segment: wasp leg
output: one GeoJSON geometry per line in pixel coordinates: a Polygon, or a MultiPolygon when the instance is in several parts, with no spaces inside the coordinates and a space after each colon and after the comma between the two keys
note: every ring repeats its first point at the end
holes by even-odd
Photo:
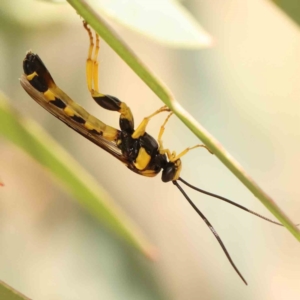
{"type": "MultiPolygon", "coordinates": [[[[173,113],[172,111],[167,117],[164,122],[160,129],[158,137],[159,151],[162,153],[160,154],[167,153],[166,149],[163,148],[163,144],[162,137],[164,133],[165,129],[165,126],[168,121],[172,115],[173,113]],[[163,152],[163,153],[161,152],[162,150],[163,152]]],[[[168,157],[169,159],[169,154],[168,157]]]]}
{"type": "Polygon", "coordinates": [[[152,117],[153,117],[158,114],[162,112],[168,111],[169,113],[170,109],[166,106],[164,106],[162,107],[149,116],[144,118],[143,120],[137,128],[133,133],[131,136],[133,139],[137,139],[145,134],[146,129],[147,125],[152,117]]]}
{"type": "Polygon", "coordinates": [[[100,42],[99,35],[95,33],[96,41],[96,45],[93,60],[93,75],[94,89],[95,91],[99,91],[99,85],[98,87],[99,78],[98,73],[99,67],[98,56],[100,48],[100,42]]]}
{"type": "Polygon", "coordinates": [[[96,45],[94,44],[94,40],[93,35],[91,30],[88,26],[87,22],[84,21],[83,24],[89,36],[90,43],[88,53],[88,57],[86,63],[86,76],[88,88],[93,97],[95,95],[100,96],[98,95],[105,96],[99,92],[98,79],[98,55],[100,48],[100,43],[99,36],[95,33],[96,45]]]}
{"type": "Polygon", "coordinates": [[[166,154],[170,162],[175,161],[179,159],[191,150],[197,148],[201,147],[205,148],[212,154],[214,153],[206,146],[202,144],[199,144],[192,147],[189,147],[187,148],[177,155],[176,156],[176,152],[172,152],[168,149],[164,149],[163,144],[162,137],[164,133],[166,124],[172,115],[173,113],[171,112],[167,117],[160,129],[159,136],[158,134],[159,152],[162,154],[166,154]]]}
{"type": "Polygon", "coordinates": [[[173,157],[176,157],[176,153],[174,152],[172,152],[168,149],[164,149],[163,144],[162,137],[164,133],[166,124],[172,115],[173,113],[172,111],[167,117],[161,127],[159,133],[158,137],[159,151],[160,154],[166,154],[169,160],[169,161],[173,161],[173,157]]]}
{"type": "Polygon", "coordinates": [[[84,27],[87,31],[89,36],[90,43],[88,53],[88,57],[86,63],[86,77],[88,88],[91,94],[93,91],[93,75],[94,65],[92,57],[94,45],[93,36],[91,31],[88,27],[87,23],[84,21],[83,23],[84,27]]]}
{"type": "Polygon", "coordinates": [[[132,133],[134,129],[134,121],[132,113],[130,109],[126,104],[115,97],[110,95],[106,95],[99,92],[98,77],[98,55],[100,47],[99,36],[95,32],[96,45],[94,50],[94,42],[93,35],[91,30],[88,26],[86,22],[83,22],[84,27],[88,33],[90,41],[90,43],[86,65],[86,70],[87,82],[88,88],[93,98],[99,106],[107,110],[116,111],[120,113],[120,119],[119,123],[122,130],[132,133]]]}
{"type": "Polygon", "coordinates": [[[201,147],[206,149],[206,150],[212,154],[214,153],[205,145],[201,144],[198,144],[192,147],[189,147],[187,148],[177,155],[173,156],[171,161],[175,161],[179,159],[190,151],[190,150],[201,147]]]}
{"type": "Polygon", "coordinates": [[[190,150],[201,147],[205,148],[212,154],[214,153],[206,146],[202,144],[199,144],[192,147],[189,147],[187,148],[177,155],[175,151],[172,151],[172,152],[168,149],[166,148],[165,150],[162,146],[162,144],[160,144],[159,151],[160,154],[166,154],[170,162],[174,162],[178,160],[183,156],[189,152],[190,150]]]}

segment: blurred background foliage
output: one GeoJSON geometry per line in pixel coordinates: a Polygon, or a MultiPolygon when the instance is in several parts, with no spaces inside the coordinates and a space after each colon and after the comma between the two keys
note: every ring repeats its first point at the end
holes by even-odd
{"type": "MultiPolygon", "coordinates": [[[[116,160],[70,130],[33,102],[20,86],[18,80],[22,71],[22,61],[27,50],[31,49],[40,54],[59,86],[73,98],[103,121],[113,126],[118,127],[118,115],[99,109],[91,100],[85,84],[85,63],[88,41],[79,18],[69,5],[27,0],[12,1],[2,0],[0,12],[0,88],[23,114],[36,120],[98,180],[118,203],[147,234],[159,251],[159,260],[153,264],[113,235],[78,206],[36,162],[14,146],[0,137],[0,176],[5,185],[0,191],[0,278],[29,297],[35,299],[172,299],[176,300],[217,299],[298,299],[300,270],[299,245],[286,230],[273,226],[215,200],[190,192],[191,196],[214,225],[241,271],[250,284],[246,289],[230,266],[210,232],[189,207],[171,184],[163,184],[158,177],[154,179],[144,178],[130,172],[116,160]]],[[[167,84],[184,107],[212,133],[294,220],[299,222],[300,209],[298,184],[300,143],[299,139],[300,95],[299,74],[300,32],[296,25],[270,2],[258,0],[230,1],[185,0],[183,4],[213,37],[215,44],[213,48],[204,50],[186,50],[167,47],[111,22],[120,35],[133,49],[167,84]]],[[[100,59],[100,85],[103,92],[117,96],[131,106],[137,123],[162,104],[131,70],[102,41],[100,59]]],[[[204,151],[196,150],[183,159],[183,178],[206,189],[223,195],[264,214],[269,214],[238,181],[214,158],[204,151]]],[[[198,141],[175,117],[166,128],[165,145],[178,151],[198,141]]],[[[149,126],[149,132],[156,137],[165,116],[159,116],[149,126]]]]}
{"type": "Polygon", "coordinates": [[[300,2],[297,0],[271,0],[281,9],[295,22],[300,26],[300,12],[299,14],[300,8],[300,2]]]}

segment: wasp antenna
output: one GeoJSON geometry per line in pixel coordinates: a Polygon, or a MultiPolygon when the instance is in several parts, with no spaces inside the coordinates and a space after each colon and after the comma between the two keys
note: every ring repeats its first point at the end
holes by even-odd
{"type": "MultiPolygon", "coordinates": [[[[179,180],[186,185],[191,188],[199,192],[210,196],[221,200],[239,208],[262,219],[271,223],[281,226],[283,226],[282,224],[272,220],[257,213],[251,210],[247,209],[247,208],[228,199],[219,195],[214,194],[201,189],[194,186],[190,184],[180,177],[178,180],[179,180]]],[[[300,224],[296,224],[297,227],[300,224]]]]}
{"type": "Polygon", "coordinates": [[[224,244],[218,234],[214,228],[208,220],[197,207],[191,200],[182,188],[177,181],[172,181],[173,183],[180,191],[189,203],[202,219],[206,224],[214,235],[221,247],[227,258],[234,269],[239,276],[246,285],[248,285],[246,281],[238,269],[235,265],[226,248],[224,244]]]}

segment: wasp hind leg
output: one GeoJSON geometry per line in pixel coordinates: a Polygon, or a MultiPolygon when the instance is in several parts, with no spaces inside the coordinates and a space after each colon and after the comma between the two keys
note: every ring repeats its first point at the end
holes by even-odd
{"type": "Polygon", "coordinates": [[[121,130],[123,130],[132,133],[134,130],[134,121],[132,113],[129,107],[125,103],[121,101],[117,98],[113,96],[107,95],[100,93],[99,89],[98,80],[99,82],[98,69],[99,65],[98,60],[98,56],[100,45],[99,36],[95,32],[95,38],[96,42],[94,45],[94,40],[92,32],[87,23],[83,22],[84,27],[88,33],[90,42],[87,61],[86,64],[86,75],[88,88],[93,98],[99,106],[107,110],[116,111],[120,113],[120,120],[119,122],[121,130]]]}
{"type": "Polygon", "coordinates": [[[99,41],[99,37],[96,33],[96,43],[95,52],[94,49],[94,40],[92,32],[85,21],[84,20],[83,24],[89,36],[90,43],[88,53],[88,57],[86,63],[86,76],[88,88],[93,97],[95,95],[103,96],[105,95],[99,93],[98,80],[98,55],[100,47],[99,41]],[[93,54],[94,51],[94,56],[93,54]]]}

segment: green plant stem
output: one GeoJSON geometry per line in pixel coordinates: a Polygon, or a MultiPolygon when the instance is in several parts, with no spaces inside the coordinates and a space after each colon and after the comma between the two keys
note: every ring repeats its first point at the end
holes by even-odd
{"type": "Polygon", "coordinates": [[[267,208],[272,213],[295,237],[300,242],[300,233],[298,229],[288,217],[284,213],[274,201],[271,197],[266,194],[231,156],[212,135],[211,135],[189,114],[188,114],[174,98],[169,90],[164,85],[137,57],[100,16],[83,0],[67,0],[71,4],[77,12],[111,47],[128,65],[149,87],[178,117],[214,154],[267,208]]]}
{"type": "Polygon", "coordinates": [[[299,26],[300,26],[300,1],[298,0],[270,0],[275,4],[291,19],[299,26]]]}
{"type": "Polygon", "coordinates": [[[0,280],[0,299],[3,300],[31,300],[22,294],[11,287],[7,285],[7,284],[0,280]]]}

